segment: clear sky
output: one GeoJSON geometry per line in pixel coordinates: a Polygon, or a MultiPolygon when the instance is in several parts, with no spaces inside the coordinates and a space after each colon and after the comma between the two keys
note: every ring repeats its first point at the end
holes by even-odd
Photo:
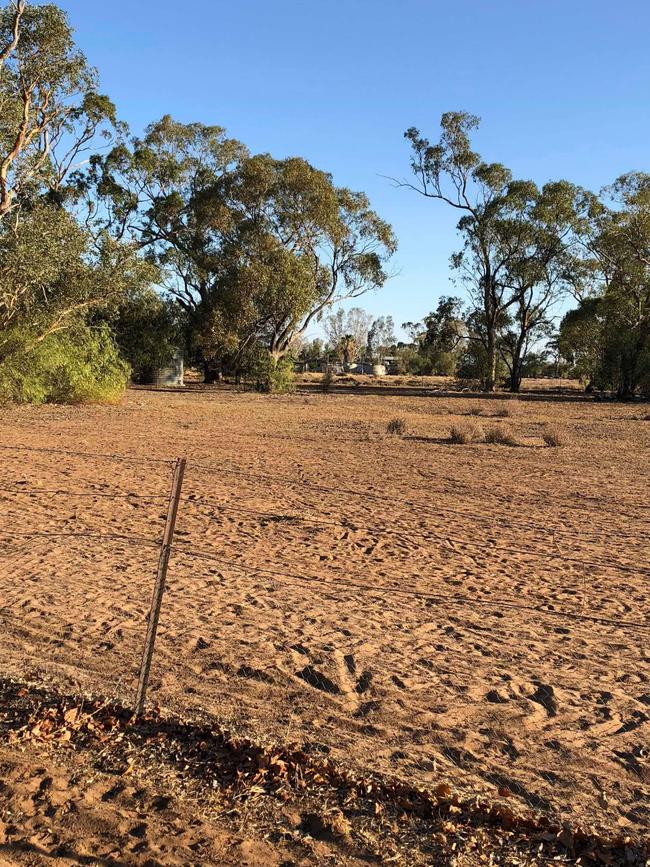
{"type": "Polygon", "coordinates": [[[59,0],[76,30],[78,44],[100,71],[102,88],[117,104],[120,115],[136,133],[166,112],[182,121],[220,124],[255,152],[302,156],[333,175],[336,183],[367,192],[376,210],[394,226],[400,245],[393,267],[399,273],[380,292],[361,299],[364,307],[375,314],[393,314],[396,323],[422,318],[440,295],[452,292],[448,256],[459,246],[454,227],[458,215],[445,205],[393,187],[381,176],[408,176],[409,153],[403,130],[415,125],[435,140],[442,111],[464,109],[483,118],[475,146],[487,160],[503,162],[519,177],[543,181],[562,177],[596,190],[628,169],[650,170],[650,0],[229,0],[90,0],[59,0]]]}

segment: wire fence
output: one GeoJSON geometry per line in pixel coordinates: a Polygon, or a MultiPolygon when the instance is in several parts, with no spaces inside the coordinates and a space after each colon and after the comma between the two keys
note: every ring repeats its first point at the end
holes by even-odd
{"type": "MultiPolygon", "coordinates": [[[[606,829],[623,826],[640,835],[650,819],[650,762],[647,733],[650,721],[650,624],[647,594],[630,576],[650,574],[643,533],[613,532],[605,552],[596,557],[590,549],[601,536],[590,520],[555,526],[520,517],[504,522],[501,510],[487,515],[406,497],[397,504],[379,492],[189,461],[187,469],[152,669],[150,700],[177,712],[207,714],[231,728],[279,743],[299,743],[307,751],[331,756],[344,764],[404,778],[424,787],[445,780],[465,790],[606,829]]],[[[49,679],[84,692],[90,690],[133,702],[162,537],[174,461],[107,453],[0,446],[7,455],[0,495],[0,590],[1,660],[6,672],[49,679]],[[31,452],[39,459],[28,479],[12,468],[12,455],[31,452]]]]}

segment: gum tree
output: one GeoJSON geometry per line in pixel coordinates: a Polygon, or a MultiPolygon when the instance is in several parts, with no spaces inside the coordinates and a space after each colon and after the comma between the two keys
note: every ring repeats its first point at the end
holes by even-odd
{"type": "Polygon", "coordinates": [[[404,134],[412,146],[411,167],[417,181],[402,184],[429,198],[444,202],[462,214],[456,226],[463,240],[462,250],[452,256],[451,264],[468,290],[473,303],[474,336],[483,341],[485,352],[484,388],[489,392],[495,389],[499,356],[504,356],[510,365],[510,389],[518,391],[525,354],[535,334],[546,325],[548,311],[563,288],[562,264],[575,224],[575,206],[581,192],[565,182],[547,184],[541,191],[532,181],[514,180],[509,169],[499,163],[487,163],[471,148],[470,135],[480,124],[477,117],[461,112],[443,114],[441,121],[442,132],[438,143],[432,144],[413,127],[404,134]]]}
{"type": "Polygon", "coordinates": [[[97,75],[74,44],[72,31],[64,13],[55,5],[35,6],[19,0],[0,11],[0,219],[16,209],[22,198],[33,196],[46,187],[58,200],[63,193],[66,181],[102,137],[109,140],[119,132],[113,103],[97,91],[97,75]]]}
{"type": "Polygon", "coordinates": [[[208,382],[224,365],[236,370],[251,347],[262,345],[273,367],[287,356],[315,319],[333,305],[383,285],[387,277],[384,265],[396,246],[391,228],[372,211],[365,195],[334,186],[331,176],[297,157],[278,161],[267,155],[249,156],[244,146],[226,137],[222,128],[180,124],[167,117],[149,127],[145,136],[93,163],[89,186],[105,198],[104,215],[115,232],[135,238],[168,275],[167,290],[188,313],[195,341],[201,347],[208,382]]]}
{"type": "Polygon", "coordinates": [[[471,147],[470,133],[478,127],[480,118],[463,112],[449,112],[442,115],[440,140],[434,145],[413,126],[404,134],[412,147],[411,169],[417,181],[401,184],[428,198],[441,201],[458,211],[461,215],[457,227],[464,240],[463,250],[452,257],[452,267],[460,272],[469,289],[475,303],[480,308],[487,359],[484,386],[488,392],[495,389],[498,354],[498,329],[505,312],[514,302],[504,278],[503,270],[506,263],[495,239],[493,225],[507,201],[512,183],[511,172],[500,163],[487,164],[471,147]]]}

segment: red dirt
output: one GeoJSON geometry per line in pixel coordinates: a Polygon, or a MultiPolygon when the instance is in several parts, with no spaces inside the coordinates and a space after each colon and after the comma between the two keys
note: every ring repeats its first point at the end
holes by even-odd
{"type": "Polygon", "coordinates": [[[5,470],[1,493],[0,658],[5,672],[51,680],[68,689],[91,690],[132,699],[157,556],[155,545],[135,542],[160,538],[171,468],[148,460],[186,455],[188,466],[153,672],[150,700],[172,710],[214,716],[231,727],[276,742],[298,742],[317,754],[428,786],[446,780],[466,791],[549,813],[576,823],[643,836],[650,818],[650,690],[647,487],[650,432],[644,408],[576,401],[518,401],[506,422],[521,445],[450,445],[449,426],[469,419],[485,427],[501,422],[495,400],[346,394],[270,397],[213,390],[175,394],[132,390],[119,407],[5,408],[0,425],[5,470]],[[569,443],[562,449],[545,448],[542,437],[546,424],[561,428],[569,443]],[[124,454],[125,462],[29,450],[24,448],[124,454]],[[402,416],[410,431],[402,438],[385,435],[387,421],[402,416]]]}

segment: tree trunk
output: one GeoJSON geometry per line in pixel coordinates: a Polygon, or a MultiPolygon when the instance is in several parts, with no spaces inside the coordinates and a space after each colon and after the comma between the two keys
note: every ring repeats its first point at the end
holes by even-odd
{"type": "Polygon", "coordinates": [[[520,389],[522,378],[523,366],[525,355],[525,345],[526,335],[524,331],[519,336],[514,347],[512,354],[512,364],[510,372],[510,386],[509,390],[513,393],[518,393],[520,389]]]}
{"type": "Polygon", "coordinates": [[[629,358],[624,358],[621,365],[621,374],[617,391],[617,399],[623,401],[629,400],[633,399],[635,391],[634,380],[632,369],[629,358]]]}
{"type": "Polygon", "coordinates": [[[204,377],[204,384],[213,384],[221,380],[221,369],[216,359],[203,359],[204,377]]]}
{"type": "Polygon", "coordinates": [[[488,325],[487,344],[487,367],[484,384],[484,391],[491,393],[495,391],[496,381],[497,355],[497,350],[496,331],[492,326],[488,325]]]}
{"type": "Polygon", "coordinates": [[[522,359],[513,360],[513,365],[510,374],[510,387],[509,389],[511,393],[518,393],[521,387],[522,375],[522,359]]]}

